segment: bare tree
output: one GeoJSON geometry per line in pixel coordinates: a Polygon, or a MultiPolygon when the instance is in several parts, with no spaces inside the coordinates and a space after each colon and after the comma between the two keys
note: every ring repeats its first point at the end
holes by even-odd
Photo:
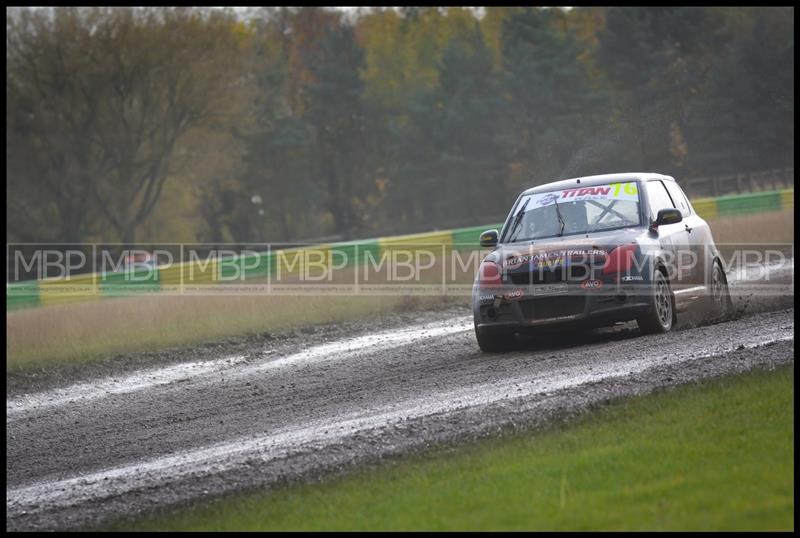
{"type": "Polygon", "coordinates": [[[25,11],[7,19],[7,184],[15,193],[26,192],[28,196],[17,196],[9,208],[9,223],[22,229],[19,237],[28,239],[26,231],[36,229],[36,220],[43,220],[44,215],[54,213],[60,225],[58,230],[42,231],[38,236],[66,242],[80,242],[86,233],[92,207],[90,185],[97,172],[93,167],[99,161],[99,150],[91,141],[96,119],[94,103],[102,90],[102,81],[96,76],[83,76],[78,74],[82,68],[81,51],[88,43],[93,16],[84,21],[73,8],[52,13],[25,11]]]}
{"type": "Polygon", "coordinates": [[[234,17],[227,13],[176,8],[114,9],[109,8],[36,10],[8,23],[9,90],[13,89],[17,103],[27,101],[34,118],[22,122],[41,145],[41,158],[47,162],[46,183],[52,188],[66,236],[80,237],[86,214],[100,213],[123,243],[133,243],[137,227],[151,214],[171,173],[170,165],[177,143],[190,129],[225,124],[240,108],[238,94],[247,83],[240,65],[246,55],[247,39],[234,17]]]}

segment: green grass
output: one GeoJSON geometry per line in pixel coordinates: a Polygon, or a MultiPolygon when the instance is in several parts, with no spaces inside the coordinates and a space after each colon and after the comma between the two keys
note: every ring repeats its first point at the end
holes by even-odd
{"type": "Polygon", "coordinates": [[[482,441],[453,449],[436,449],[423,456],[411,457],[315,485],[292,485],[267,493],[240,495],[134,522],[118,522],[115,529],[158,530],[682,530],[793,530],[794,505],[793,404],[793,366],[770,372],[753,372],[617,402],[572,421],[540,432],[482,441]]]}

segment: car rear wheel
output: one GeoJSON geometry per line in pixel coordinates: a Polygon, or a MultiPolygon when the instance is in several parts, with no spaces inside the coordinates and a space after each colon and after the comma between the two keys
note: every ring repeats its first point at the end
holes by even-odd
{"type": "Polygon", "coordinates": [[[665,333],[672,329],[674,317],[674,303],[670,287],[669,282],[663,273],[657,270],[655,273],[652,286],[652,291],[653,295],[650,308],[646,314],[637,319],[640,330],[643,334],[665,333]]]}
{"type": "Polygon", "coordinates": [[[476,337],[479,346],[482,351],[492,353],[499,353],[509,351],[513,349],[515,342],[513,333],[501,331],[492,331],[482,330],[476,327],[475,329],[476,337]]]}
{"type": "Polygon", "coordinates": [[[726,276],[719,262],[715,260],[711,275],[710,292],[707,302],[707,310],[709,317],[713,320],[723,319],[731,313],[733,309],[732,301],[731,299],[726,276]]]}

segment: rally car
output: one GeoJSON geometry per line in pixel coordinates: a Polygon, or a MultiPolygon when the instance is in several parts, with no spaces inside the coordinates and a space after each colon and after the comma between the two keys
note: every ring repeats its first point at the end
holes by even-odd
{"type": "Polygon", "coordinates": [[[723,316],[732,308],[727,281],[720,256],[707,223],[696,214],[685,194],[672,177],[653,173],[622,173],[575,178],[542,185],[523,191],[515,202],[501,231],[489,230],[480,235],[480,247],[493,249],[481,263],[473,288],[473,308],[476,337],[481,349],[488,352],[506,351],[514,345],[514,334],[561,326],[594,327],[636,320],[642,333],[660,333],[670,331],[677,320],[677,312],[696,305],[716,317],[723,316]]]}

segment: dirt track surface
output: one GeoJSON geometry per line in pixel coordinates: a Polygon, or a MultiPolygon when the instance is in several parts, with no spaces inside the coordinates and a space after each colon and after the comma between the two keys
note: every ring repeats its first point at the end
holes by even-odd
{"type": "Polygon", "coordinates": [[[357,323],[301,331],[278,338],[253,338],[182,350],[156,367],[155,354],[126,357],[116,369],[110,363],[93,368],[87,379],[67,370],[42,376],[11,376],[7,397],[7,530],[25,530],[93,527],[118,517],[243,489],[275,485],[287,480],[314,478],[393,455],[421,450],[434,444],[456,442],[517,428],[530,428],[613,399],[714,376],[792,363],[794,348],[794,311],[786,299],[747,311],[731,321],[697,327],[685,322],[671,334],[641,337],[633,324],[580,335],[570,334],[522,343],[519,350],[503,355],[483,355],[476,345],[468,308],[450,308],[435,312],[392,315],[371,324],[357,323]]]}

